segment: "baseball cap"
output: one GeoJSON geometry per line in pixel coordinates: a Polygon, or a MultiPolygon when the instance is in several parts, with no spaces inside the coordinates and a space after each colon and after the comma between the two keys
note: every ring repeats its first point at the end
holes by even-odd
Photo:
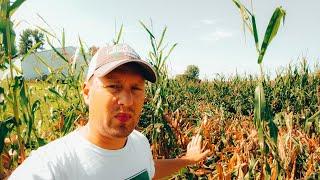
{"type": "Polygon", "coordinates": [[[104,46],[98,49],[98,50],[92,58],[89,64],[87,75],[85,80],[87,81],[94,75],[98,77],[102,77],[106,75],[118,67],[124,64],[129,63],[134,63],[138,64],[141,68],[140,67],[141,73],[145,79],[153,83],[156,82],[157,77],[155,71],[151,65],[146,61],[141,59],[139,55],[128,45],[123,43],[124,44],[108,45],[104,46]]]}

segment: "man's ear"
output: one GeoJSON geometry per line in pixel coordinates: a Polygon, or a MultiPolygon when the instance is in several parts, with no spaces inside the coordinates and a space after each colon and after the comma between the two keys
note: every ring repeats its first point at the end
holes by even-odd
{"type": "Polygon", "coordinates": [[[82,92],[85,104],[88,106],[89,106],[89,98],[90,84],[87,80],[86,83],[85,81],[82,88],[82,92]]]}

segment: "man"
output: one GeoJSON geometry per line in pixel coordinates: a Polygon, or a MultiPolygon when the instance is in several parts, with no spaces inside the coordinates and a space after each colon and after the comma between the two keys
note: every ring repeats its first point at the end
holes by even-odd
{"type": "Polygon", "coordinates": [[[151,65],[141,59],[139,56],[132,48],[125,44],[119,44],[100,48],[90,62],[86,79],[83,88],[83,95],[85,102],[89,107],[89,122],[83,127],[74,131],[69,134],[38,149],[15,170],[11,176],[10,179],[97,179],[156,179],[168,176],[185,166],[199,162],[207,156],[209,151],[201,152],[201,144],[202,139],[200,135],[193,137],[191,142],[188,146],[187,152],[185,156],[179,159],[153,160],[149,143],[146,137],[139,132],[135,130],[139,120],[143,105],[145,96],[145,80],[152,82],[156,82],[156,74],[151,65]]]}

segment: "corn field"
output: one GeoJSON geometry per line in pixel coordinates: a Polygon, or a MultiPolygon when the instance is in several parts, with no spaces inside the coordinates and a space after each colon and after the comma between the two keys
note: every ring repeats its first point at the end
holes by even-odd
{"type": "MultiPolygon", "coordinates": [[[[260,76],[246,75],[225,76],[221,75],[211,80],[194,80],[175,78],[169,78],[166,62],[178,44],[166,42],[166,26],[159,36],[155,35],[144,22],[140,22],[142,28],[150,39],[150,50],[146,56],[155,69],[159,78],[155,84],[148,84],[146,89],[147,95],[141,119],[137,128],[148,137],[154,158],[175,158],[181,156],[185,153],[187,145],[193,135],[201,133],[204,140],[203,145],[211,151],[210,157],[198,164],[186,168],[169,178],[174,179],[320,179],[320,66],[311,67],[307,59],[302,58],[298,64],[288,65],[284,71],[272,78],[263,72],[262,59],[270,42],[275,36],[285,12],[281,7],[276,9],[270,21],[263,41],[260,46],[256,25],[254,13],[250,11],[237,0],[232,0],[240,12],[245,27],[252,33],[257,48],[258,60],[258,67],[261,71],[260,76]]],[[[48,44],[61,60],[67,69],[67,73],[48,67],[52,71],[45,79],[27,80],[22,76],[13,76],[13,71],[19,71],[12,63],[14,57],[19,56],[15,48],[15,35],[11,16],[25,0],[18,0],[11,2],[7,0],[1,0],[0,25],[0,69],[10,69],[11,76],[0,82],[0,179],[5,178],[34,150],[86,124],[88,115],[88,110],[82,98],[81,92],[87,64],[77,67],[77,63],[72,59],[72,55],[64,51],[65,43],[64,31],[60,40],[53,32],[49,32],[45,27],[38,27],[46,36],[48,44]],[[52,41],[59,42],[62,50],[54,47],[52,41]],[[80,73],[75,73],[76,68],[81,68],[80,73]]],[[[79,37],[80,54],[87,63],[91,60],[87,49],[79,37]]],[[[119,43],[124,28],[122,26],[112,43],[119,43]]],[[[31,49],[22,59],[32,54],[31,49]]],[[[31,48],[37,48],[38,44],[31,48]]]]}

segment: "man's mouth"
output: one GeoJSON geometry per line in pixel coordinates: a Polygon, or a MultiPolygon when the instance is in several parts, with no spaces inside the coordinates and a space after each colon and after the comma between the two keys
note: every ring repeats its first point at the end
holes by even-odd
{"type": "Polygon", "coordinates": [[[131,119],[132,116],[130,114],[126,113],[118,113],[115,117],[121,122],[123,123],[126,122],[131,119]]]}

